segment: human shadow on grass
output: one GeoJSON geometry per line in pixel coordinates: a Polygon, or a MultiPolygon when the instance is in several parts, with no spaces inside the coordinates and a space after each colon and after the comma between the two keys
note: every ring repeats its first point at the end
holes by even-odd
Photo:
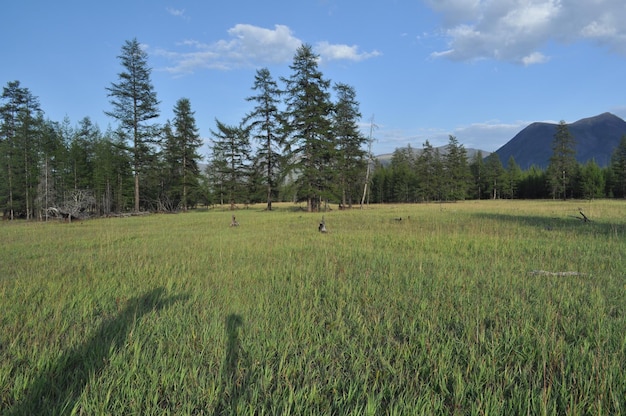
{"type": "Polygon", "coordinates": [[[70,414],[87,383],[91,375],[101,373],[108,362],[110,351],[123,348],[128,335],[138,320],[144,315],[153,311],[158,311],[166,308],[178,301],[186,298],[186,296],[175,296],[164,298],[164,288],[157,288],[142,295],[128,300],[125,307],[117,316],[102,323],[92,337],[84,343],[62,354],[58,360],[43,370],[28,387],[25,397],[8,411],[8,415],[14,416],[21,415],[51,415],[70,414]]]}
{"type": "Polygon", "coordinates": [[[243,320],[241,316],[236,314],[231,314],[227,316],[225,324],[226,348],[226,353],[220,374],[220,388],[219,401],[213,413],[215,416],[229,414],[236,414],[237,405],[239,400],[245,392],[248,384],[248,376],[246,372],[247,362],[245,351],[242,349],[239,337],[239,329],[243,324],[243,320]]]}

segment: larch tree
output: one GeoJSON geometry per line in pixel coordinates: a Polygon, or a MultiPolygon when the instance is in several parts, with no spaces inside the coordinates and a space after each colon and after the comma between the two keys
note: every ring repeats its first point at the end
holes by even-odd
{"type": "Polygon", "coordinates": [[[153,146],[158,135],[159,127],[154,121],[159,115],[159,102],[151,80],[151,69],[148,65],[148,55],[137,40],[125,41],[119,58],[124,70],[118,75],[118,82],[106,88],[113,110],[104,113],[120,122],[118,133],[122,135],[124,140],[130,142],[129,150],[133,161],[134,189],[134,211],[140,211],[140,179],[145,167],[150,163],[154,152],[153,146]]]}
{"type": "Polygon", "coordinates": [[[416,170],[417,180],[419,184],[418,195],[418,200],[426,201],[441,200],[442,198],[443,179],[444,175],[442,158],[439,149],[433,147],[427,139],[423,146],[422,151],[416,160],[416,170]]]}
{"type": "Polygon", "coordinates": [[[169,143],[167,150],[170,154],[169,159],[176,159],[176,165],[180,170],[176,173],[180,179],[181,199],[182,211],[186,211],[190,203],[190,192],[198,187],[198,181],[199,169],[198,164],[201,158],[198,151],[202,143],[196,124],[194,113],[191,108],[191,101],[187,98],[182,98],[177,101],[174,110],[174,118],[173,123],[174,131],[172,135],[173,143],[169,143]]]}
{"type": "Polygon", "coordinates": [[[552,145],[553,152],[547,170],[547,176],[553,199],[560,195],[563,199],[567,199],[567,193],[570,189],[570,185],[574,180],[577,167],[575,143],[575,139],[570,132],[568,126],[565,121],[561,121],[557,126],[552,145]]]}
{"type": "Polygon", "coordinates": [[[506,172],[498,154],[494,152],[489,155],[486,159],[484,169],[484,176],[486,185],[485,190],[487,194],[489,194],[491,199],[499,199],[502,195],[502,189],[506,180],[506,172]]]}
{"type": "Polygon", "coordinates": [[[41,135],[43,124],[43,113],[40,108],[38,98],[32,95],[28,88],[21,87],[19,81],[8,82],[0,98],[3,103],[0,107],[0,148],[2,160],[2,177],[4,184],[2,199],[6,215],[12,220],[17,215],[30,219],[34,217],[34,212],[36,193],[39,180],[39,151],[41,135]]]}
{"type": "Polygon", "coordinates": [[[352,86],[338,82],[334,87],[337,98],[334,108],[333,122],[335,138],[337,142],[339,159],[337,163],[342,206],[347,207],[352,207],[353,201],[358,198],[358,192],[364,180],[367,164],[366,153],[363,147],[367,140],[360,131],[357,124],[361,117],[355,90],[352,86]]]}
{"type": "Polygon", "coordinates": [[[505,178],[505,183],[503,188],[503,195],[508,198],[512,199],[516,197],[518,192],[518,187],[522,177],[522,170],[516,162],[513,155],[511,155],[508,160],[506,169],[505,178]]]}
{"type": "Polygon", "coordinates": [[[267,210],[271,212],[273,195],[276,193],[280,175],[281,159],[285,143],[285,122],[283,113],[279,108],[282,92],[266,67],[256,71],[254,84],[252,88],[257,94],[246,98],[256,104],[252,111],[244,117],[244,122],[250,131],[251,137],[260,144],[256,152],[256,171],[262,174],[262,180],[265,184],[266,194],[267,210]]]}
{"type": "Polygon", "coordinates": [[[474,197],[480,200],[482,197],[482,193],[485,188],[484,183],[484,164],[482,151],[478,150],[475,154],[470,165],[470,170],[472,174],[475,188],[474,191],[475,192],[474,197]]]}
{"type": "Polygon", "coordinates": [[[626,134],[621,139],[619,144],[612,154],[610,167],[613,180],[613,185],[616,196],[621,196],[622,198],[626,198],[626,134]]]}
{"type": "Polygon", "coordinates": [[[304,44],[298,48],[290,66],[292,73],[290,77],[282,79],[286,85],[285,93],[286,111],[289,129],[289,136],[287,150],[291,169],[296,172],[295,180],[297,199],[307,201],[307,211],[311,212],[319,210],[322,199],[329,197],[333,189],[336,169],[336,143],[332,136],[332,114],[333,106],[330,100],[330,81],[326,80],[318,67],[319,56],[313,52],[312,46],[304,44]]]}
{"type": "Polygon", "coordinates": [[[211,166],[216,171],[211,174],[215,178],[219,178],[220,182],[214,184],[220,187],[222,193],[227,199],[231,209],[235,209],[237,202],[247,202],[247,197],[246,193],[249,173],[250,150],[249,133],[246,129],[240,126],[231,126],[216,120],[216,125],[217,129],[211,131],[213,144],[211,166]]]}
{"type": "Polygon", "coordinates": [[[444,156],[444,164],[446,176],[445,187],[447,191],[446,199],[455,200],[462,200],[466,198],[471,176],[467,158],[467,152],[463,145],[459,143],[455,136],[450,135],[448,143],[446,147],[446,152],[444,156]]]}

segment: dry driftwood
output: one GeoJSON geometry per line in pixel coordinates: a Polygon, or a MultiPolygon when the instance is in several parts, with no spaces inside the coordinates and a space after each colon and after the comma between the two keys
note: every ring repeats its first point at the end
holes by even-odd
{"type": "Polygon", "coordinates": [[[570,271],[553,272],[542,270],[534,270],[530,272],[532,276],[533,275],[553,276],[557,276],[562,277],[567,276],[587,276],[585,275],[587,274],[578,272],[570,271]]]}

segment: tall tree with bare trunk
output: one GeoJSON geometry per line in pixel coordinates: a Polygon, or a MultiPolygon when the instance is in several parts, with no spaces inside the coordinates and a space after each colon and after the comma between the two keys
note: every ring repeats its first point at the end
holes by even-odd
{"type": "Polygon", "coordinates": [[[124,43],[121,54],[118,58],[122,64],[123,70],[118,76],[119,81],[106,88],[113,110],[104,113],[120,122],[118,132],[124,140],[130,143],[127,149],[132,156],[134,181],[134,211],[140,211],[140,177],[153,156],[154,151],[153,147],[158,135],[159,127],[153,120],[159,116],[159,102],[150,78],[151,70],[147,61],[148,56],[136,38],[124,43]]]}

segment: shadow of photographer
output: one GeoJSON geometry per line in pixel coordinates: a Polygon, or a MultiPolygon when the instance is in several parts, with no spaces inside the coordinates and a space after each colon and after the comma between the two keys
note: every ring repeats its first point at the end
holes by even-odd
{"type": "Polygon", "coordinates": [[[90,374],[99,374],[104,367],[111,350],[123,347],[129,333],[140,318],[147,313],[164,309],[176,302],[185,299],[187,296],[176,296],[164,298],[164,288],[157,288],[142,295],[128,300],[123,310],[115,317],[102,323],[92,337],[84,343],[64,353],[48,368],[43,371],[29,386],[26,391],[26,395],[14,406],[9,411],[7,415],[66,414],[71,412],[88,381],[90,374]]]}

